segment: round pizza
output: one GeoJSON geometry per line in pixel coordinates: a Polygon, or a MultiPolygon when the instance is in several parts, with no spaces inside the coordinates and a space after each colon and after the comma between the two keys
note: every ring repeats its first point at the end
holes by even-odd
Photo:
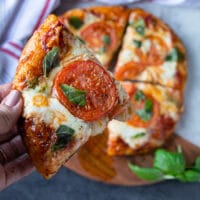
{"type": "Polygon", "coordinates": [[[63,163],[71,157],[78,149],[82,145],[93,135],[102,133],[110,119],[121,115],[121,118],[125,117],[124,112],[129,107],[128,100],[128,96],[124,91],[119,82],[115,81],[113,77],[85,47],[80,40],[74,37],[64,26],[56,16],[50,15],[33,35],[26,45],[21,55],[13,83],[13,88],[21,91],[23,96],[24,104],[23,115],[20,121],[20,127],[25,144],[32,160],[37,169],[45,178],[49,178],[56,173],[63,163]]]}
{"type": "Polygon", "coordinates": [[[71,10],[67,12],[60,17],[63,22],[69,29],[72,33],[79,37],[94,54],[99,61],[105,66],[107,67],[111,60],[114,54],[120,45],[125,27],[127,23],[129,10],[123,7],[119,6],[98,6],[96,7],[92,7],[88,8],[78,9],[71,10]]]}

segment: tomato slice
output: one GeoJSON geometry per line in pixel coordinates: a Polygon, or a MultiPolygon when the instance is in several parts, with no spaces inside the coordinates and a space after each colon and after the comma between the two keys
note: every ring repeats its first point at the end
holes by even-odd
{"type": "Polygon", "coordinates": [[[137,63],[132,61],[130,62],[129,62],[124,65],[118,69],[115,73],[115,78],[118,80],[130,80],[134,79],[138,74],[140,74],[146,67],[147,66],[141,63],[137,63]]]}
{"type": "Polygon", "coordinates": [[[83,60],[78,60],[68,64],[62,69],[57,75],[54,82],[54,87],[59,100],[73,115],[77,117],[86,121],[92,121],[97,120],[103,117],[107,114],[112,111],[115,106],[118,99],[117,90],[113,80],[106,71],[105,69],[98,64],[90,60],[85,61],[83,60]],[[86,91],[86,102],[84,106],[79,106],[69,101],[69,100],[64,94],[61,88],[61,84],[66,84],[71,86],[77,89],[86,91]]]}
{"type": "Polygon", "coordinates": [[[143,93],[139,93],[144,96],[139,97],[142,99],[137,99],[135,98],[136,92],[143,92],[141,91],[136,89],[136,88],[133,83],[130,83],[123,85],[124,89],[131,95],[131,101],[133,105],[134,109],[134,112],[130,119],[126,122],[134,126],[139,127],[144,127],[144,128],[148,127],[154,123],[158,119],[160,114],[159,105],[157,101],[152,97],[143,93]],[[137,113],[138,110],[144,109],[146,100],[147,101],[151,101],[152,103],[152,114],[149,120],[145,120],[140,116],[137,113]],[[131,91],[130,89],[131,87],[131,91]]]}
{"type": "Polygon", "coordinates": [[[83,40],[85,40],[89,47],[90,48],[94,50],[96,52],[105,51],[111,51],[115,50],[117,43],[117,35],[115,29],[111,27],[108,23],[102,22],[96,22],[89,25],[82,30],[81,34],[80,34],[83,40]]]}

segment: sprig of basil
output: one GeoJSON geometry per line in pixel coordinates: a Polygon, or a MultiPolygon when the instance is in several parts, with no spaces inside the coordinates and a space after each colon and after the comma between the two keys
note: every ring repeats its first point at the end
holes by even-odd
{"type": "Polygon", "coordinates": [[[106,46],[109,46],[111,42],[110,36],[108,35],[103,35],[102,38],[102,40],[106,46]]]}
{"type": "Polygon", "coordinates": [[[159,149],[157,150],[156,150],[154,159],[153,166],[152,168],[146,168],[140,167],[130,163],[128,163],[128,166],[132,172],[142,179],[149,181],[154,181],[170,179],[176,179],[183,182],[189,182],[200,181],[200,156],[196,158],[196,160],[195,165],[188,168],[186,168],[185,164],[185,160],[183,155],[182,152],[171,152],[163,149],[159,149]]]}
{"type": "Polygon", "coordinates": [[[72,28],[78,29],[83,25],[83,21],[79,18],[75,16],[71,16],[68,20],[70,25],[74,27],[72,28]]]}
{"type": "Polygon", "coordinates": [[[66,97],[67,97],[70,102],[77,105],[82,107],[85,106],[86,102],[86,91],[82,90],[79,90],[73,87],[66,84],[63,84],[59,87],[61,87],[62,91],[66,97]]]}
{"type": "Polygon", "coordinates": [[[56,131],[57,137],[56,143],[52,145],[52,151],[56,151],[65,147],[66,147],[67,144],[71,141],[73,136],[75,132],[75,130],[65,125],[60,125],[56,131]]]}
{"type": "Polygon", "coordinates": [[[133,139],[137,139],[142,137],[146,135],[146,133],[144,132],[140,132],[142,133],[138,133],[132,136],[133,139]]]}
{"type": "Polygon", "coordinates": [[[136,101],[143,100],[145,100],[145,96],[141,90],[137,90],[135,93],[134,98],[136,101]]]}
{"type": "Polygon", "coordinates": [[[55,47],[51,49],[46,55],[43,61],[43,72],[45,77],[48,77],[49,72],[53,69],[52,68],[56,67],[59,63],[59,48],[57,47],[55,47]]]}
{"type": "Polygon", "coordinates": [[[140,48],[142,45],[142,41],[137,40],[133,40],[134,45],[138,48],[140,48]]]}

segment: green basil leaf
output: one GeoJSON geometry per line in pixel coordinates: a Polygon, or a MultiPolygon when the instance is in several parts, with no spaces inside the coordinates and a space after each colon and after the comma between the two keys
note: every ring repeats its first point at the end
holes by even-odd
{"type": "Polygon", "coordinates": [[[86,91],[76,89],[73,87],[66,84],[63,84],[60,86],[63,92],[70,102],[77,105],[82,107],[85,106],[86,102],[86,91]]]}
{"type": "Polygon", "coordinates": [[[57,66],[59,63],[59,59],[58,61],[59,55],[59,48],[57,47],[55,47],[47,53],[43,61],[43,68],[44,76],[47,77],[52,68],[57,66]]]}
{"type": "Polygon", "coordinates": [[[159,169],[151,168],[145,168],[134,165],[129,162],[128,165],[131,171],[135,173],[139,178],[150,181],[162,180],[163,179],[163,175],[161,171],[159,169]]]}
{"type": "Polygon", "coordinates": [[[164,173],[172,175],[180,174],[184,172],[185,168],[185,161],[184,157],[182,153],[173,152],[169,152],[163,149],[159,149],[155,151],[154,165],[153,163],[154,168],[156,168],[160,170],[164,173]]]}
{"type": "Polygon", "coordinates": [[[200,157],[199,155],[196,159],[195,164],[193,168],[199,172],[200,172],[200,157]]]}
{"type": "Polygon", "coordinates": [[[149,99],[148,98],[145,102],[145,104],[144,108],[146,112],[152,112],[153,108],[153,102],[149,99]]]}
{"type": "Polygon", "coordinates": [[[27,84],[28,88],[35,89],[35,88],[38,84],[39,81],[38,78],[34,78],[33,80],[27,82],[27,84]]]}
{"type": "Polygon", "coordinates": [[[167,56],[165,60],[167,61],[174,62],[172,61],[177,62],[178,60],[178,53],[176,48],[173,48],[169,54],[167,56]]]}
{"type": "Polygon", "coordinates": [[[75,131],[73,131],[75,130],[65,125],[60,125],[56,131],[57,137],[57,139],[56,143],[52,145],[52,151],[56,151],[65,147],[66,147],[67,144],[71,141],[72,137],[73,136],[75,131]]]}
{"type": "Polygon", "coordinates": [[[136,32],[142,36],[146,35],[145,34],[145,21],[142,19],[138,19],[137,21],[132,24],[132,26],[135,30],[136,32]]]}
{"type": "Polygon", "coordinates": [[[140,132],[142,133],[138,133],[131,137],[134,139],[140,138],[146,135],[146,133],[144,132],[140,132]]]}
{"type": "Polygon", "coordinates": [[[135,93],[134,98],[136,101],[143,100],[145,99],[145,97],[142,91],[141,90],[137,90],[135,93]]]}
{"type": "Polygon", "coordinates": [[[193,182],[200,181],[200,172],[199,172],[192,170],[186,170],[184,173],[176,176],[177,179],[183,182],[193,182]]]}
{"type": "Polygon", "coordinates": [[[110,36],[108,35],[103,35],[102,38],[102,40],[106,46],[109,46],[111,42],[110,36]]]}
{"type": "Polygon", "coordinates": [[[139,109],[141,110],[137,110],[135,111],[138,116],[145,121],[149,121],[151,119],[152,115],[152,113],[148,112],[147,112],[143,109],[139,109]]]}
{"type": "Polygon", "coordinates": [[[79,18],[75,16],[71,16],[69,19],[69,23],[72,27],[73,25],[73,28],[78,29],[83,25],[83,21],[79,18]]]}
{"type": "Polygon", "coordinates": [[[137,40],[133,40],[134,45],[138,48],[140,48],[142,45],[142,41],[137,40]]]}
{"type": "Polygon", "coordinates": [[[101,47],[97,53],[100,54],[102,54],[106,52],[106,47],[101,47]]]}

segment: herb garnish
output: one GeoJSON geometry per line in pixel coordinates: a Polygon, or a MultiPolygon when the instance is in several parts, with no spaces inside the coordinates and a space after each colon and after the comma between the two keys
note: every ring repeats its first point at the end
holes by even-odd
{"type": "Polygon", "coordinates": [[[175,61],[173,62],[182,61],[184,60],[184,56],[181,51],[177,48],[173,48],[170,53],[166,56],[165,60],[168,61],[172,62],[175,61]]]}
{"type": "Polygon", "coordinates": [[[85,106],[86,102],[86,91],[80,90],[77,89],[73,87],[66,84],[63,84],[60,86],[63,92],[70,102],[77,105],[82,107],[85,106]]]}
{"type": "Polygon", "coordinates": [[[83,24],[83,21],[79,18],[75,16],[71,16],[69,19],[69,24],[75,28],[75,29],[79,29],[83,24]]]}
{"type": "Polygon", "coordinates": [[[142,137],[146,135],[146,133],[144,132],[140,132],[142,133],[138,133],[132,136],[133,139],[137,139],[142,137]]]}
{"type": "Polygon", "coordinates": [[[65,125],[60,125],[56,131],[57,136],[57,140],[55,144],[53,144],[52,149],[52,151],[56,151],[65,147],[66,147],[66,146],[68,143],[69,142],[72,140],[72,136],[73,136],[75,131],[73,131],[75,130],[65,125]]]}
{"type": "Polygon", "coordinates": [[[43,61],[43,72],[45,77],[48,77],[49,72],[51,71],[53,67],[56,67],[59,63],[59,59],[58,61],[59,55],[59,48],[57,47],[55,47],[51,49],[46,55],[43,61]]]}
{"type": "Polygon", "coordinates": [[[140,48],[142,45],[142,41],[137,40],[133,40],[134,45],[138,48],[140,48]]]}
{"type": "Polygon", "coordinates": [[[136,101],[143,100],[145,100],[145,97],[142,91],[141,90],[137,90],[135,93],[134,98],[136,101]]]}
{"type": "Polygon", "coordinates": [[[130,24],[135,30],[139,35],[144,36],[145,34],[145,21],[142,19],[138,19],[138,20],[130,24]]]}
{"type": "Polygon", "coordinates": [[[182,152],[180,150],[177,152],[171,152],[163,149],[160,149],[156,150],[154,159],[153,166],[152,168],[145,168],[134,165],[135,164],[128,163],[128,165],[132,172],[133,172],[139,177],[142,179],[152,181],[162,180],[169,179],[175,179],[179,180],[183,182],[189,182],[200,181],[200,156],[197,157],[194,166],[187,168],[186,167],[185,163],[185,159],[182,152]]]}
{"type": "Polygon", "coordinates": [[[102,40],[106,46],[109,46],[111,42],[110,37],[109,35],[103,35],[102,38],[102,40]]]}

